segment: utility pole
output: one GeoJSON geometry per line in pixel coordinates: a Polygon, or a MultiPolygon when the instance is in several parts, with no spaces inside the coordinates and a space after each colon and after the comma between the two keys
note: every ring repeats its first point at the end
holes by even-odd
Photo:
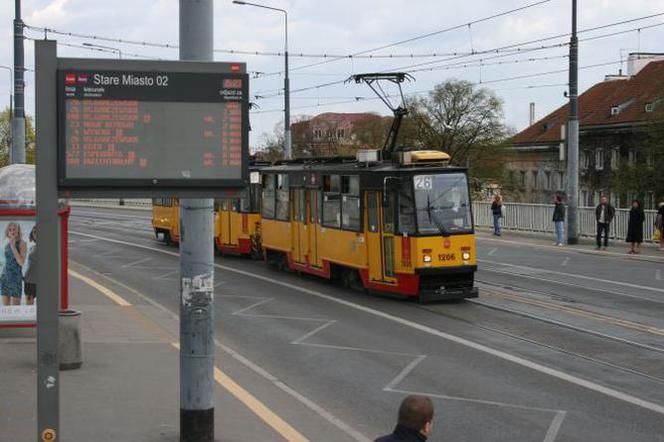
{"type": "Polygon", "coordinates": [[[578,220],[577,216],[579,188],[579,131],[578,108],[578,49],[577,26],[577,0],[572,0],[572,32],[570,44],[569,71],[569,100],[568,141],[567,170],[568,184],[567,188],[568,212],[568,244],[578,244],[578,220]]]}
{"type": "MultiPolygon", "coordinates": [[[[213,289],[214,285],[213,216],[213,199],[185,199],[180,201],[180,223],[181,227],[180,260],[181,283],[180,294],[180,442],[212,442],[214,438],[214,375],[213,289]]],[[[180,60],[213,61],[213,0],[179,0],[179,30],[180,60]]]]}
{"type": "Polygon", "coordinates": [[[10,153],[10,164],[22,164],[26,162],[25,145],[25,121],[24,98],[24,50],[23,23],[21,17],[21,0],[15,0],[14,39],[14,113],[12,119],[12,147],[10,153]]]}

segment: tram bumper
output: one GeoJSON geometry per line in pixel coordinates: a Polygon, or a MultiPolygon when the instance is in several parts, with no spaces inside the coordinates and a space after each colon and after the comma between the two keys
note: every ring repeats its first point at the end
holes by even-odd
{"type": "Polygon", "coordinates": [[[466,266],[445,267],[431,268],[424,268],[416,269],[416,273],[419,277],[419,296],[420,302],[428,302],[458,300],[478,297],[478,290],[474,285],[474,275],[477,269],[477,265],[468,265],[466,266]]]}

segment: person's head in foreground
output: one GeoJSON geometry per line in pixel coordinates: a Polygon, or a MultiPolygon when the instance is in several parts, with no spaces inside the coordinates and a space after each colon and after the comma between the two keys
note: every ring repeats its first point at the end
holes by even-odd
{"type": "Polygon", "coordinates": [[[376,440],[378,442],[405,441],[424,441],[432,434],[434,409],[432,401],[428,397],[420,395],[408,395],[401,403],[399,409],[397,426],[392,434],[376,440]]]}

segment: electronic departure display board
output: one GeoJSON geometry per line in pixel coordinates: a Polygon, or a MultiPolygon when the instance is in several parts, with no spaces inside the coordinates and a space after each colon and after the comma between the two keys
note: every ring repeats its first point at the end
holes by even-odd
{"type": "Polygon", "coordinates": [[[58,69],[58,182],[60,188],[111,188],[137,187],[150,189],[185,187],[228,188],[243,187],[247,178],[248,146],[248,77],[245,73],[222,72],[191,72],[150,70],[62,69],[58,69]]]}

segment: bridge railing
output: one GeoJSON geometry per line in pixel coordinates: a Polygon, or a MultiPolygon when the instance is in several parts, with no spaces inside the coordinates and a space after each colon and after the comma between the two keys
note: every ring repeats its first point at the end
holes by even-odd
{"type": "MultiPolygon", "coordinates": [[[[505,207],[505,214],[501,225],[504,230],[537,233],[549,233],[553,235],[554,227],[552,220],[554,206],[546,204],[508,203],[503,203],[505,207]]],[[[580,207],[578,210],[579,236],[592,237],[596,235],[595,207],[580,207]]],[[[615,217],[611,224],[610,231],[610,237],[614,239],[625,239],[627,232],[629,213],[629,209],[616,209],[615,217]]],[[[477,227],[493,227],[493,218],[491,210],[491,203],[483,202],[473,202],[474,221],[477,227]]],[[[644,224],[644,241],[652,241],[656,216],[656,210],[645,210],[646,218],[644,224]]]]}
{"type": "Polygon", "coordinates": [[[76,206],[77,205],[81,206],[100,207],[111,207],[115,208],[123,206],[130,208],[139,208],[148,210],[152,208],[152,199],[125,199],[121,200],[117,199],[73,199],[69,201],[70,205],[76,206]]]}

